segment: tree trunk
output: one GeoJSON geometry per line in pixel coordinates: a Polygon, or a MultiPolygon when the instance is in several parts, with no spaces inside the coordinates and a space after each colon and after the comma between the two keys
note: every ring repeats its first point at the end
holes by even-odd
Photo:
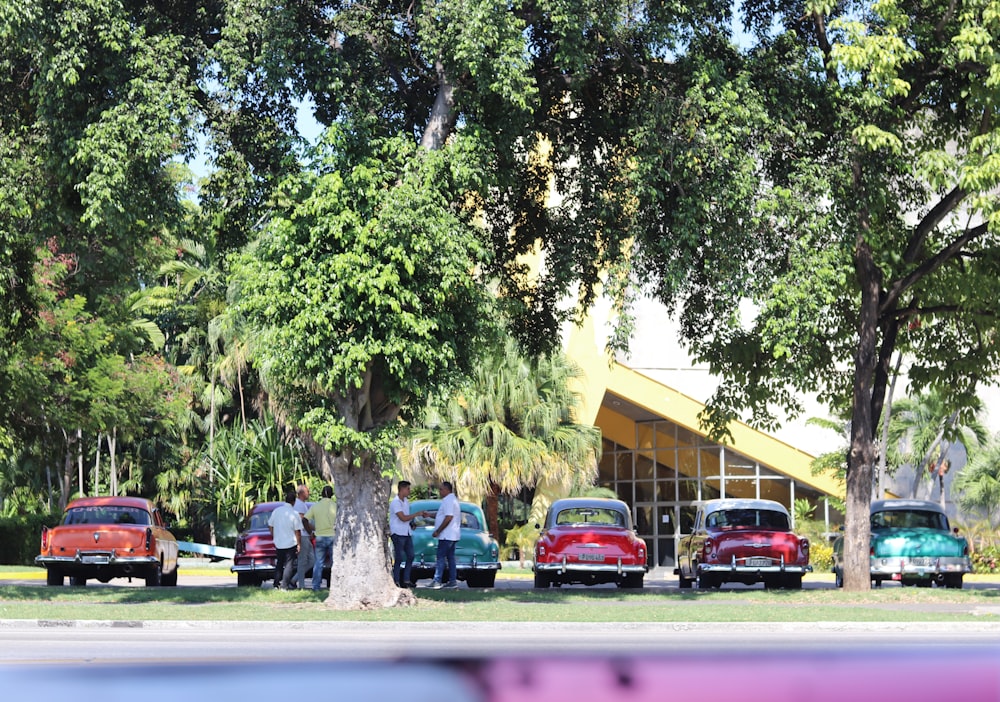
{"type": "Polygon", "coordinates": [[[116,451],[117,428],[113,427],[111,435],[108,438],[109,456],[110,466],[109,471],[110,475],[109,480],[109,495],[118,496],[118,481],[117,474],[116,451]]]}
{"type": "Polygon", "coordinates": [[[880,276],[868,244],[859,236],[855,252],[855,267],[861,294],[858,327],[858,344],[856,349],[851,434],[846,485],[846,507],[843,557],[844,561],[844,588],[849,591],[867,591],[871,587],[870,564],[870,510],[876,447],[874,430],[877,420],[873,415],[873,405],[881,406],[881,400],[873,397],[874,376],[876,369],[876,354],[880,292],[880,276]]]}
{"type": "Polygon", "coordinates": [[[499,527],[499,487],[495,482],[491,480],[489,485],[489,489],[485,501],[485,513],[489,532],[495,539],[500,540],[499,527]]]}
{"type": "Polygon", "coordinates": [[[65,448],[64,459],[64,465],[59,503],[59,509],[60,513],[65,512],[71,490],[73,477],[73,446],[75,439],[63,429],[64,444],[65,448]]]}
{"type": "Polygon", "coordinates": [[[80,496],[85,496],[84,465],[82,429],[78,428],[76,434],[78,474],[78,488],[80,496]]]}
{"type": "Polygon", "coordinates": [[[99,477],[101,454],[101,447],[103,440],[103,433],[99,431],[97,433],[97,440],[95,454],[95,461],[92,482],[92,489],[95,494],[100,494],[99,481],[99,477]]]}
{"type": "Polygon", "coordinates": [[[337,505],[336,533],[334,541],[329,595],[325,604],[337,610],[370,610],[417,603],[411,591],[398,588],[393,582],[391,572],[391,556],[388,546],[387,506],[389,502],[390,482],[368,454],[362,454],[356,462],[349,458],[331,461],[337,505]]]}

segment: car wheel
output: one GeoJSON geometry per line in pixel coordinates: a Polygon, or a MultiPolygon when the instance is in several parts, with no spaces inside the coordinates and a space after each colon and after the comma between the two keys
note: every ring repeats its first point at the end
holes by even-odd
{"type": "Polygon", "coordinates": [[[790,575],[785,574],[781,584],[784,589],[794,589],[798,590],[802,588],[802,575],[798,574],[790,575]]]}
{"type": "Polygon", "coordinates": [[[642,589],[644,584],[644,575],[641,573],[634,574],[626,574],[618,584],[618,588],[631,589],[642,589]]]}
{"type": "Polygon", "coordinates": [[[944,577],[943,585],[947,588],[962,589],[963,585],[963,574],[949,574],[944,577]]]}
{"type": "Polygon", "coordinates": [[[711,589],[720,587],[721,583],[715,575],[710,573],[701,573],[698,577],[698,585],[699,589],[711,589]]]}
{"type": "Polygon", "coordinates": [[[488,572],[470,574],[466,579],[467,585],[471,588],[491,588],[495,586],[496,571],[490,571],[488,572]]]}
{"type": "Polygon", "coordinates": [[[536,572],[534,575],[534,587],[538,589],[544,589],[548,588],[551,584],[551,578],[547,574],[536,572]]]}
{"type": "Polygon", "coordinates": [[[241,572],[237,572],[237,583],[238,587],[245,587],[260,586],[260,580],[251,573],[241,572]]]}
{"type": "Polygon", "coordinates": [[[70,582],[71,586],[78,587],[84,587],[86,584],[87,578],[83,576],[70,576],[70,582]]]}
{"type": "Polygon", "coordinates": [[[62,573],[54,569],[48,569],[46,576],[46,581],[48,586],[64,586],[64,577],[62,573]]]}
{"type": "Polygon", "coordinates": [[[178,580],[178,568],[175,566],[174,570],[169,574],[163,574],[161,578],[161,584],[165,586],[172,587],[176,587],[178,580]]]}
{"type": "Polygon", "coordinates": [[[689,589],[692,587],[694,580],[693,578],[690,579],[685,576],[682,569],[678,569],[678,583],[680,589],[689,589]]]}
{"type": "Polygon", "coordinates": [[[843,573],[839,570],[834,570],[835,578],[835,587],[840,588],[844,588],[843,573]]]}
{"type": "Polygon", "coordinates": [[[145,583],[147,587],[151,587],[160,586],[162,583],[162,564],[158,563],[149,570],[145,578],[145,583]]]}

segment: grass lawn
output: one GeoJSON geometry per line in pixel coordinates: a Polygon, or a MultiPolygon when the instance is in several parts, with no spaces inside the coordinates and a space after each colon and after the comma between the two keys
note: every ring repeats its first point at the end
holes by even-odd
{"type": "MultiPolygon", "coordinates": [[[[545,590],[444,590],[416,589],[417,606],[370,612],[337,612],[324,606],[325,594],[308,591],[283,592],[257,588],[209,587],[152,588],[134,587],[51,588],[44,585],[44,570],[0,565],[0,579],[37,573],[39,585],[0,585],[0,619],[95,620],[378,621],[671,622],[863,622],[976,621],[1000,623],[1000,588],[959,590],[888,587],[857,595],[837,590],[767,591],[761,589],[709,591],[649,590],[633,592],[604,589],[568,588],[545,590]]],[[[228,564],[205,564],[206,574],[228,573],[228,564]]],[[[531,574],[513,569],[503,571],[502,578],[525,578],[531,574]]],[[[196,568],[183,568],[183,574],[195,574],[196,568]]],[[[980,576],[969,576],[970,584],[980,576]]]]}

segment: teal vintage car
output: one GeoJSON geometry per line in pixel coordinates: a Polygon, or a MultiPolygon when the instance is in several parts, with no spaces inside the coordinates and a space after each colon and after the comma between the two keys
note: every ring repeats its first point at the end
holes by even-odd
{"type": "MultiPolygon", "coordinates": [[[[964,574],[972,571],[967,540],[950,529],[948,517],[940,505],[931,501],[900,499],[875,500],[871,505],[871,546],[870,565],[872,582],[877,588],[885,580],[893,580],[905,585],[930,586],[934,584],[950,588],[961,588],[964,574]]],[[[843,536],[834,541],[834,570],[837,587],[843,587],[843,536]]]]}
{"type": "MultiPolygon", "coordinates": [[[[473,588],[488,588],[494,586],[497,572],[501,569],[498,542],[488,533],[483,509],[472,503],[460,502],[461,514],[461,536],[456,548],[457,577],[473,588]]],[[[410,513],[425,511],[429,513],[430,517],[418,517],[413,520],[413,543],[415,556],[412,573],[413,581],[433,577],[436,561],[437,539],[433,538],[434,519],[441,500],[418,500],[410,503],[410,513]]]]}

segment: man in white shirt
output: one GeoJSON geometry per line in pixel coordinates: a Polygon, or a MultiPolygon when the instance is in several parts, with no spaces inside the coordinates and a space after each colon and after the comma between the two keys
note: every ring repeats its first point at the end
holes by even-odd
{"type": "Polygon", "coordinates": [[[412,565],[414,558],[414,551],[412,541],[412,520],[417,517],[426,517],[428,513],[423,511],[411,514],[408,500],[411,490],[411,485],[410,481],[400,480],[397,486],[397,496],[390,504],[390,534],[394,550],[393,578],[396,585],[401,587],[408,588],[413,586],[411,579],[412,565]]]}
{"type": "MultiPolygon", "coordinates": [[[[305,589],[305,578],[307,574],[312,572],[315,560],[312,533],[307,522],[303,522],[303,526],[300,532],[301,536],[294,583],[299,588],[305,589]]],[[[293,507],[300,517],[307,512],[313,503],[308,502],[310,494],[308,486],[303,483],[297,486],[296,499],[293,507]]]]}
{"type": "Polygon", "coordinates": [[[295,492],[289,491],[285,496],[285,503],[274,510],[268,520],[268,525],[277,553],[274,583],[274,589],[288,589],[295,567],[295,563],[301,537],[301,517],[293,508],[296,497],[295,492]]]}
{"type": "Polygon", "coordinates": [[[438,539],[437,554],[434,580],[431,586],[436,589],[457,587],[457,566],[455,558],[455,550],[461,535],[461,509],[457,498],[454,493],[452,484],[448,481],[444,481],[441,485],[441,493],[442,499],[435,517],[435,529],[432,536],[438,539]],[[441,583],[447,563],[449,580],[445,583],[441,583]]]}

